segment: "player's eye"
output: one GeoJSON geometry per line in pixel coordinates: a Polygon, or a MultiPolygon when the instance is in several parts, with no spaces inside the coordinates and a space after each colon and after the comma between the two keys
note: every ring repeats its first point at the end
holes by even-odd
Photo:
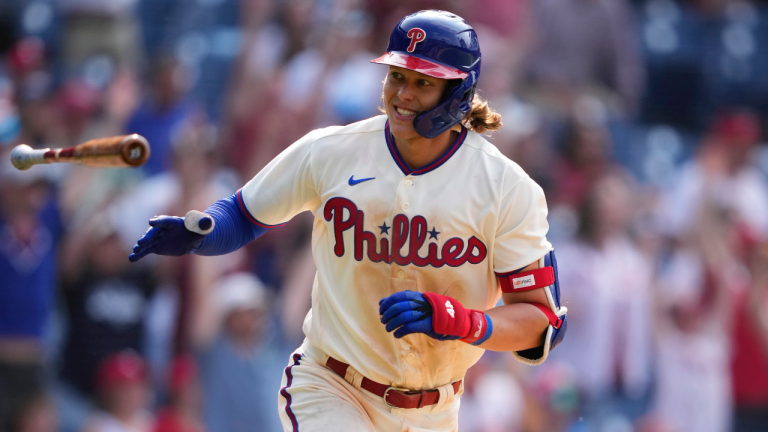
{"type": "Polygon", "coordinates": [[[422,86],[430,85],[432,84],[428,81],[424,79],[420,79],[418,83],[422,86]]]}
{"type": "Polygon", "coordinates": [[[393,78],[399,80],[404,78],[402,74],[398,72],[393,72],[389,75],[393,78]]]}

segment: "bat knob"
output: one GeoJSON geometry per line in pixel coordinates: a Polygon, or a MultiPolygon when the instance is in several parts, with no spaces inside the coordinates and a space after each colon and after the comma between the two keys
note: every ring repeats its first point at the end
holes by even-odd
{"type": "Polygon", "coordinates": [[[14,167],[20,170],[28,170],[33,164],[45,163],[44,154],[47,149],[43,150],[36,150],[25,144],[20,144],[13,148],[11,155],[11,161],[14,167]]]}
{"type": "Polygon", "coordinates": [[[206,231],[207,231],[212,227],[213,223],[213,222],[212,218],[208,217],[202,217],[198,222],[198,226],[201,230],[206,231]]]}
{"type": "Polygon", "coordinates": [[[186,215],[184,219],[184,226],[190,231],[203,235],[209,234],[213,229],[215,224],[213,219],[211,216],[196,210],[191,210],[186,215]]]}

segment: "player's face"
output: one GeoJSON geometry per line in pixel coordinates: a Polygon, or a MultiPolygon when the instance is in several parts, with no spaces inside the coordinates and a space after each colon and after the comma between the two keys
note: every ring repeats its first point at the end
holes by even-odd
{"type": "Polygon", "coordinates": [[[386,110],[392,135],[399,139],[409,140],[422,137],[413,128],[413,120],[420,112],[429,110],[437,106],[447,83],[446,80],[435,78],[413,71],[393,66],[390,66],[387,76],[384,82],[383,95],[386,110]]]}

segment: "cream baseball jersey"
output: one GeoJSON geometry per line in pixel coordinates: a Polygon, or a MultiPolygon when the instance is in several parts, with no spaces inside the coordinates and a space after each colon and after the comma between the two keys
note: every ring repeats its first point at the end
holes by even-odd
{"type": "Polygon", "coordinates": [[[309,210],[315,215],[311,247],[317,268],[312,295],[312,309],[304,321],[307,355],[321,352],[347,363],[367,378],[407,389],[430,389],[462,379],[466,370],[482,356],[483,349],[458,341],[438,341],[416,333],[397,340],[386,330],[379,317],[379,300],[401,290],[434,292],[455,298],[468,308],[486,310],[498,303],[501,293],[496,273],[505,273],[527,266],[545,255],[552,248],[547,239],[547,209],[543,191],[523,170],[475,132],[462,128],[447,151],[430,165],[412,170],[402,160],[390,135],[386,116],[379,116],[346,126],[314,130],[284,151],[238,192],[238,202],[254,224],[264,227],[279,227],[301,211],[309,210]]]}

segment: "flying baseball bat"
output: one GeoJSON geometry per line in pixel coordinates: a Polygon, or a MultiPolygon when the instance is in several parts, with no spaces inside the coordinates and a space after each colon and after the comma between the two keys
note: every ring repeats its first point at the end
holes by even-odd
{"type": "Polygon", "coordinates": [[[73,147],[60,149],[33,149],[27,145],[23,144],[16,146],[11,153],[11,159],[14,166],[20,170],[27,170],[33,165],[60,162],[73,162],[92,167],[136,167],[145,163],[150,155],[150,147],[148,141],[143,137],[137,134],[131,134],[90,140],[73,147]]]}

